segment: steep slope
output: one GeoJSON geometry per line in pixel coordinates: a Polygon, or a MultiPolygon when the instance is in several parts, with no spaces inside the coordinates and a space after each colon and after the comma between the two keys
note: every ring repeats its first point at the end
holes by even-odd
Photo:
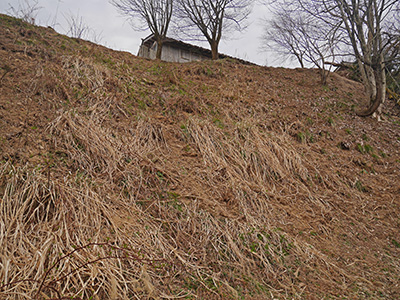
{"type": "Polygon", "coordinates": [[[172,298],[205,299],[400,299],[400,179],[400,110],[390,102],[386,103],[384,121],[357,117],[353,111],[364,99],[361,85],[332,73],[326,86],[320,86],[317,71],[305,69],[287,70],[244,65],[231,60],[182,64],[149,61],[83,41],[62,36],[51,29],[32,26],[0,14],[0,299],[168,299],[172,298]]]}

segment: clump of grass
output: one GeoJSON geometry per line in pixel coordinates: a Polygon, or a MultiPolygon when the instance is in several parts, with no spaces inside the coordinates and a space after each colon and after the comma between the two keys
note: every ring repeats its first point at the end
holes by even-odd
{"type": "Polygon", "coordinates": [[[306,137],[304,133],[303,132],[300,132],[297,134],[297,138],[299,142],[304,143],[306,142],[306,137]]]}
{"type": "Polygon", "coordinates": [[[368,192],[368,189],[363,185],[361,181],[357,180],[354,185],[354,186],[358,191],[363,192],[368,192]]]}
{"type": "Polygon", "coordinates": [[[362,154],[370,153],[373,154],[374,150],[372,146],[368,144],[363,144],[357,143],[356,146],[357,150],[362,154]]]}
{"type": "Polygon", "coordinates": [[[67,74],[68,78],[66,78],[69,82],[71,87],[76,87],[80,91],[85,91],[82,86],[86,87],[88,93],[96,91],[104,86],[105,78],[109,73],[109,70],[100,64],[94,63],[90,58],[86,58],[77,56],[63,56],[63,69],[68,70],[67,74]]]}
{"type": "Polygon", "coordinates": [[[258,182],[265,182],[271,179],[277,179],[285,177],[290,173],[293,176],[307,177],[307,170],[302,166],[300,156],[292,149],[286,149],[279,145],[273,138],[267,139],[253,128],[243,128],[237,127],[233,133],[235,141],[234,142],[205,123],[195,119],[191,119],[188,128],[190,135],[195,146],[202,155],[207,165],[217,165],[226,167],[228,173],[232,176],[239,178],[254,178],[258,182]],[[220,142],[216,143],[217,139],[220,142]]]}
{"type": "Polygon", "coordinates": [[[313,134],[308,130],[304,131],[306,132],[298,132],[297,135],[297,140],[301,143],[305,143],[309,142],[311,143],[315,142],[315,138],[313,134]]]}
{"type": "Polygon", "coordinates": [[[365,141],[369,141],[370,140],[368,136],[364,133],[363,135],[362,133],[362,139],[365,141]]]}
{"type": "Polygon", "coordinates": [[[365,152],[365,150],[362,144],[357,143],[356,146],[357,150],[361,153],[364,154],[365,152]]]}
{"type": "Polygon", "coordinates": [[[214,118],[213,121],[214,124],[221,129],[223,129],[225,126],[223,122],[223,121],[218,118],[214,118]]]}
{"type": "Polygon", "coordinates": [[[371,145],[367,144],[365,144],[364,147],[365,153],[372,153],[373,151],[373,149],[371,145]]]}
{"type": "Polygon", "coordinates": [[[352,135],[352,133],[351,129],[347,128],[346,127],[345,131],[347,134],[352,135]]]}
{"type": "MultiPolygon", "coordinates": [[[[155,260],[144,253],[139,254],[136,242],[143,238],[136,236],[134,239],[124,234],[112,217],[114,210],[103,199],[102,195],[85,182],[78,186],[70,181],[65,185],[65,178],[52,177],[49,182],[46,174],[21,168],[14,169],[9,165],[3,167],[0,178],[8,174],[9,178],[3,200],[0,204],[0,219],[6,227],[1,233],[2,260],[7,262],[11,259],[22,260],[24,264],[7,264],[0,274],[2,281],[0,285],[0,297],[7,295],[7,299],[39,298],[43,295],[59,299],[66,297],[89,299],[97,293],[95,289],[103,289],[102,294],[108,298],[114,281],[118,278],[118,283],[115,289],[122,289],[121,283],[132,291],[139,292],[132,284],[131,278],[140,278],[137,269],[137,263],[151,264],[155,260]],[[123,271],[117,266],[122,264],[130,268],[123,271]],[[71,280],[78,283],[70,285],[71,280]],[[130,250],[123,245],[129,245],[130,250]],[[79,228],[73,225],[80,224],[79,228]]],[[[121,199],[115,199],[114,203],[122,208],[124,205],[121,199]]],[[[130,218],[135,218],[135,207],[130,207],[130,218]]],[[[142,240],[144,247],[150,246],[149,241],[142,240]]]]}

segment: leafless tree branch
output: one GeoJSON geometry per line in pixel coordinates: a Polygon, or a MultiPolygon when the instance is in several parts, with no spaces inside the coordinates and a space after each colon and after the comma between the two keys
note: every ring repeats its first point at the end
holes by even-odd
{"type": "Polygon", "coordinates": [[[13,16],[31,24],[36,24],[36,20],[38,13],[42,8],[43,7],[39,6],[38,0],[18,0],[18,7],[15,7],[10,4],[9,3],[9,8],[8,13],[13,16]]]}
{"type": "Polygon", "coordinates": [[[145,30],[149,29],[152,33],[157,43],[157,49],[156,58],[161,59],[162,48],[163,42],[166,37],[172,17],[174,2],[173,0],[110,0],[110,3],[116,7],[120,13],[130,19],[132,26],[135,30],[145,30]]]}
{"type": "Polygon", "coordinates": [[[270,23],[271,27],[270,32],[266,34],[270,41],[286,55],[293,55],[303,60],[307,58],[316,64],[314,57],[326,58],[325,45],[329,45],[331,53],[336,57],[343,56],[350,48],[353,59],[357,62],[365,89],[370,100],[369,108],[357,113],[361,116],[370,116],[379,109],[385,98],[386,82],[385,72],[388,55],[396,44],[396,40],[393,35],[395,21],[399,14],[399,0],[297,0],[293,1],[283,0],[277,0],[272,3],[280,12],[284,11],[295,15],[304,14],[312,24],[317,24],[317,30],[307,27],[291,24],[281,18],[275,13],[275,23],[270,23]],[[285,39],[280,40],[271,34],[276,33],[285,39]],[[389,38],[385,39],[385,31],[392,33],[389,38]],[[301,48],[298,43],[293,42],[294,38],[300,42],[301,48]],[[281,34],[283,29],[286,35],[281,34]],[[314,54],[311,59],[310,54],[314,54]],[[287,36],[291,37],[288,41],[287,36]]]}
{"type": "Polygon", "coordinates": [[[204,37],[210,45],[213,59],[218,59],[218,49],[219,43],[223,36],[231,31],[243,31],[246,27],[246,20],[251,12],[254,0],[176,0],[176,13],[178,21],[177,26],[180,30],[179,31],[191,39],[198,37],[204,37]]]}

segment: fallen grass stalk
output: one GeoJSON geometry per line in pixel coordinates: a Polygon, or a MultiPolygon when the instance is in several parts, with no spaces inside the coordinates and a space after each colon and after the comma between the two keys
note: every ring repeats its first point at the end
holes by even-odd
{"type": "MultiPolygon", "coordinates": [[[[51,289],[59,294],[57,299],[63,299],[60,292],[50,285],[60,282],[64,280],[68,277],[77,272],[81,269],[93,264],[102,260],[115,259],[131,259],[136,261],[145,262],[151,265],[155,262],[160,262],[164,260],[153,260],[149,261],[140,258],[136,255],[128,252],[134,252],[126,248],[117,247],[108,243],[90,243],[83,246],[79,247],[72,251],[61,257],[44,273],[43,278],[40,282],[39,288],[33,298],[34,299],[38,298],[43,289],[47,288],[51,289]],[[98,247],[108,246],[113,251],[117,250],[121,251],[125,255],[121,256],[113,256],[111,255],[103,257],[100,257],[94,260],[85,263],[72,270],[68,273],[56,279],[47,282],[50,272],[62,261],[72,256],[75,252],[83,250],[88,249],[93,246],[100,246],[98,247]]],[[[14,285],[20,282],[30,280],[20,280],[22,281],[11,282],[5,285],[0,286],[0,291],[4,289],[9,286],[14,285]]],[[[35,280],[34,282],[39,282],[35,280]]]]}

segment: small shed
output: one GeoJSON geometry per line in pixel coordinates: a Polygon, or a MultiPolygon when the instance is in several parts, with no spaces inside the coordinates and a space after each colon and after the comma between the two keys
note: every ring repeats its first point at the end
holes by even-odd
{"type": "MultiPolygon", "coordinates": [[[[182,63],[187,62],[209,60],[212,58],[212,54],[210,50],[197,46],[193,45],[168,37],[164,39],[162,51],[161,60],[171,62],[177,62],[182,63]]],[[[156,59],[157,44],[153,34],[143,39],[137,56],[152,59],[156,59]]],[[[224,58],[229,57],[220,53],[219,57],[224,58]]]]}

